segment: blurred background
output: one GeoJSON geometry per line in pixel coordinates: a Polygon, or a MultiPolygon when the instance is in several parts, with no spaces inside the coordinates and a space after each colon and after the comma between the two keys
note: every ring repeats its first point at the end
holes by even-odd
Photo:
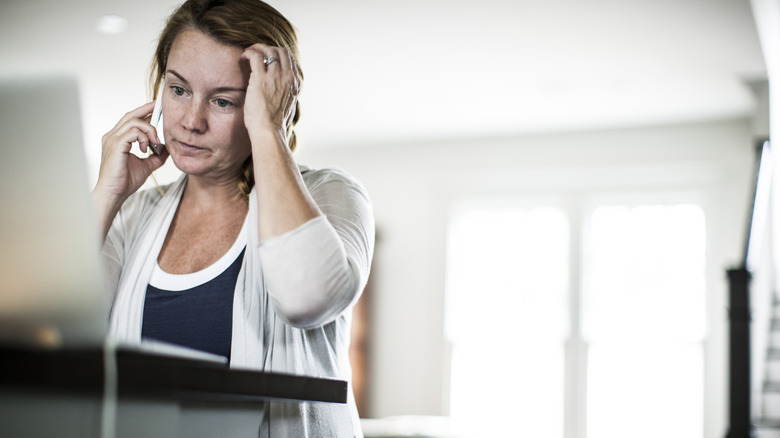
{"type": "MultiPolygon", "coordinates": [[[[373,201],[378,237],[371,281],[356,311],[353,357],[361,413],[368,436],[527,436],[581,438],[632,437],[721,437],[727,429],[727,307],[725,269],[741,262],[757,146],[770,135],[771,82],[778,43],[780,8],[775,0],[524,0],[442,1],[275,0],[270,2],[298,28],[304,75],[297,161],[312,167],[338,166],[363,181],[373,201]]],[[[62,71],[79,77],[90,185],[96,180],[102,136],[127,112],[150,100],[147,79],[156,39],[176,0],[4,0],[0,5],[0,76],[62,71]]],[[[168,165],[156,173],[161,184],[176,178],[177,170],[168,165]]],[[[769,308],[772,299],[767,294],[758,305],[769,308]]]]}

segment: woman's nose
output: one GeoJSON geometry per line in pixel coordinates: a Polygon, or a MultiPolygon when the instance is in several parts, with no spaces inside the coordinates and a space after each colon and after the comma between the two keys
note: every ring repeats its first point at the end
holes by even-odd
{"type": "Polygon", "coordinates": [[[187,104],[181,122],[182,126],[187,130],[201,133],[205,131],[207,126],[204,106],[193,99],[187,104]]]}

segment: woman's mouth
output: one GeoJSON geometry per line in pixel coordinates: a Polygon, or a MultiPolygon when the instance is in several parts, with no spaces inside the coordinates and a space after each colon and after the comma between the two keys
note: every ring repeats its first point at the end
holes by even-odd
{"type": "Polygon", "coordinates": [[[205,148],[194,145],[180,141],[177,142],[181,145],[181,146],[183,150],[188,151],[197,151],[205,149],[205,148]]]}

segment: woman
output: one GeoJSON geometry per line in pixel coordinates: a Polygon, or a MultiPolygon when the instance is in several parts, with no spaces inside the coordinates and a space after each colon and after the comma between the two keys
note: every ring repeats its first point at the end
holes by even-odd
{"type": "MultiPolygon", "coordinates": [[[[160,38],[151,73],[155,90],[160,83],[166,147],[161,154],[142,159],[130,154],[131,143],[138,142],[142,151],[161,140],[149,121],[153,102],[128,112],[104,138],[100,174],[93,194],[105,236],[104,251],[112,290],[116,291],[110,322],[111,334],[121,342],[138,342],[147,337],[229,356],[230,367],[349,379],[348,343],[351,307],[367,282],[374,242],[373,220],[369,200],[358,182],[337,170],[310,170],[297,166],[292,155],[296,143],[292,129],[299,116],[297,98],[302,78],[294,29],[276,10],[259,0],[187,1],[172,14],[160,38]],[[163,192],[138,190],[150,174],[170,157],[184,175],[163,192]]],[[[260,436],[362,436],[351,390],[346,404],[270,403],[260,436]]]]}

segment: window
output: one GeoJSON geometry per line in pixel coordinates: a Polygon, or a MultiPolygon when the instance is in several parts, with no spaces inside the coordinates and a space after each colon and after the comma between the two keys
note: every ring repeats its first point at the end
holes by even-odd
{"type": "Polygon", "coordinates": [[[583,322],[583,333],[587,348],[587,437],[611,438],[623,437],[628,429],[634,437],[703,437],[703,344],[705,333],[705,235],[704,213],[698,206],[682,204],[670,205],[599,205],[592,211],[585,235],[583,322]]]}
{"type": "Polygon", "coordinates": [[[591,209],[562,208],[585,203],[583,198],[557,203],[468,205],[453,216],[449,237],[447,297],[447,335],[452,347],[450,409],[453,428],[464,436],[528,436],[594,438],[623,437],[629,429],[632,436],[703,437],[703,345],[705,337],[705,233],[704,212],[698,205],[667,200],[660,203],[595,203],[591,209]]]}
{"type": "Polygon", "coordinates": [[[450,411],[454,430],[469,436],[507,436],[506,431],[512,430],[515,436],[562,436],[564,341],[567,335],[566,307],[568,260],[568,225],[564,212],[560,208],[541,206],[529,208],[522,207],[466,209],[454,219],[450,232],[448,299],[448,336],[452,344],[451,395],[450,411]]]}

